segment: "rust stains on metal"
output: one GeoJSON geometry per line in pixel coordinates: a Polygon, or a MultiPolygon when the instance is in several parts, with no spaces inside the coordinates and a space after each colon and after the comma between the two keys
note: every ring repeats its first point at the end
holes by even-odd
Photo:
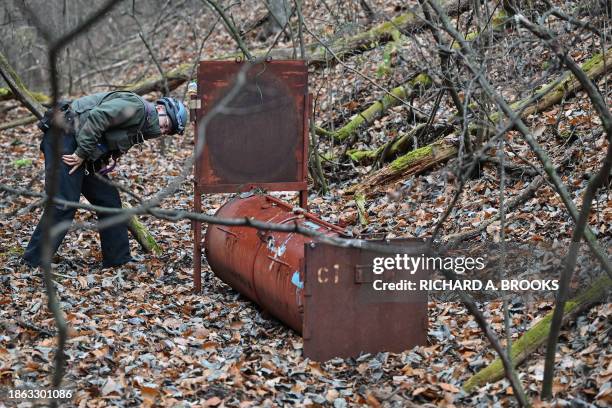
{"type": "MultiPolygon", "coordinates": [[[[382,351],[401,352],[417,345],[425,345],[428,321],[427,312],[427,291],[408,291],[394,293],[375,291],[372,284],[375,279],[382,279],[386,282],[398,282],[404,279],[417,280],[425,278],[424,271],[418,271],[414,276],[405,271],[389,270],[382,275],[373,274],[373,258],[382,254],[356,248],[342,248],[325,244],[312,244],[307,246],[305,254],[306,260],[304,290],[304,319],[303,323],[304,355],[314,360],[324,361],[334,357],[353,357],[363,353],[374,353],[382,351]]],[[[404,241],[398,249],[415,250],[426,246],[420,241],[404,241]]]]}
{"type": "MultiPolygon", "coordinates": [[[[240,226],[221,226],[211,225],[207,231],[205,239],[205,252],[209,265],[216,275],[233,288],[257,303],[270,313],[298,332],[302,331],[302,316],[298,309],[303,300],[302,290],[296,282],[303,282],[304,278],[299,265],[304,256],[304,245],[313,240],[300,234],[266,231],[240,226]]],[[[261,221],[281,224],[294,223],[336,237],[342,230],[317,218],[313,214],[304,213],[301,209],[296,212],[290,205],[267,195],[252,195],[245,198],[235,198],[220,208],[216,215],[220,217],[252,217],[261,221]]]]}
{"type": "Polygon", "coordinates": [[[307,68],[304,61],[276,61],[256,63],[238,63],[231,61],[202,61],[199,66],[198,79],[198,89],[201,99],[201,108],[198,114],[202,118],[223,98],[232,87],[237,73],[247,64],[246,82],[220,113],[212,117],[205,130],[205,146],[196,166],[196,180],[203,193],[247,191],[256,186],[271,190],[305,190],[307,176],[305,167],[308,114],[307,68]]]}
{"type": "MultiPolygon", "coordinates": [[[[376,253],[354,248],[342,248],[313,242],[311,238],[299,234],[256,230],[242,226],[212,226],[208,227],[205,240],[206,256],[211,269],[218,277],[296,331],[303,334],[305,356],[320,361],[335,357],[356,356],[363,352],[393,351],[400,352],[418,344],[425,344],[427,328],[427,294],[423,292],[392,295],[375,291],[372,286],[375,277],[372,271],[372,260],[376,253]]],[[[342,235],[343,230],[271,196],[261,195],[250,195],[244,198],[238,197],[225,204],[216,214],[220,217],[237,218],[252,217],[260,221],[283,224],[292,223],[332,236],[342,235]]],[[[385,281],[397,281],[408,277],[398,271],[390,270],[384,274],[385,281]]],[[[415,241],[402,244],[413,252],[424,244],[415,241]]],[[[410,279],[422,278],[420,273],[410,279]]]]}

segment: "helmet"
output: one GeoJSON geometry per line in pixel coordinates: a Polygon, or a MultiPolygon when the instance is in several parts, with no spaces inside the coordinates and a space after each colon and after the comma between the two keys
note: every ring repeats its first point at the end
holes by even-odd
{"type": "Polygon", "coordinates": [[[156,101],[156,105],[157,104],[164,106],[167,113],[170,119],[172,126],[172,134],[183,134],[186,125],[188,120],[188,114],[186,109],[183,104],[174,98],[168,97],[164,97],[156,101]]]}

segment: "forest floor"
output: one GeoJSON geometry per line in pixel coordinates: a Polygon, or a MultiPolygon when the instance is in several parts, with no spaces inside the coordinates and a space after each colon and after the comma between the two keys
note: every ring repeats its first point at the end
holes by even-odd
{"type": "MultiPolygon", "coordinates": [[[[508,380],[500,380],[466,395],[460,387],[474,372],[490,364],[496,356],[474,319],[458,301],[429,301],[428,344],[400,353],[384,353],[318,363],[302,357],[303,339],[219,280],[204,262],[202,294],[192,294],[193,240],[190,221],[171,222],[148,217],[140,217],[164,249],[161,256],[147,255],[132,241],[137,267],[101,269],[99,242],[96,231],[69,231],[54,268],[58,290],[70,329],[65,387],[75,391],[75,406],[237,406],[332,405],[337,408],[358,405],[405,407],[413,403],[426,406],[511,406],[515,404],[508,380]]],[[[3,195],[0,209],[0,387],[24,386],[48,387],[55,347],[54,322],[48,310],[41,273],[18,265],[20,256],[41,214],[40,207],[29,208],[36,198],[3,195]]],[[[370,222],[366,227],[359,223],[355,200],[343,192],[370,172],[370,166],[355,166],[341,157],[342,147],[323,139],[320,148],[329,160],[323,166],[331,181],[329,194],[310,192],[310,209],[327,221],[341,224],[355,235],[378,233],[388,237],[427,237],[455,192],[454,159],[420,175],[401,180],[365,203],[370,222]]],[[[598,304],[563,327],[560,338],[554,393],[557,406],[604,406],[612,404],[612,303],[598,304]]],[[[559,172],[578,205],[590,176],[600,166],[608,143],[586,95],[582,91],[562,104],[526,119],[532,129],[541,128],[537,138],[558,165],[571,150],[571,162],[559,172]]],[[[183,165],[193,152],[193,128],[183,137],[167,138],[165,156],[155,141],[135,148],[123,157],[112,178],[144,197],[150,197],[179,175],[183,165]]],[[[544,185],[523,205],[511,213],[505,229],[508,242],[520,242],[564,253],[574,225],[552,187],[544,185]]],[[[366,81],[339,66],[310,73],[310,85],[317,101],[316,122],[327,128],[341,125],[361,108],[381,97],[366,81]]],[[[43,157],[39,150],[40,132],[33,125],[0,132],[0,146],[4,159],[0,164],[0,183],[43,192],[43,157]]],[[[488,163],[468,184],[441,232],[442,237],[471,229],[498,212],[499,184],[497,169],[488,163]]],[[[380,49],[349,59],[350,64],[389,89],[423,67],[408,58],[398,58],[392,74],[378,78],[376,71],[385,57],[380,49]]],[[[408,129],[405,107],[398,107],[362,131],[354,147],[371,148],[408,129]]],[[[548,72],[547,78],[537,69],[530,77],[515,77],[501,65],[493,69],[495,84],[511,102],[526,96],[525,84],[532,88],[560,75],[560,70],[548,72]]],[[[529,301],[517,299],[510,304],[515,340],[554,307],[551,297],[529,301]]],[[[599,189],[589,223],[606,249],[612,241],[612,197],[609,189],[599,189]]],[[[537,407],[550,405],[537,399],[541,388],[544,364],[543,347],[519,367],[519,377],[537,407]]],[[[519,135],[510,131],[506,151],[507,159],[518,165],[537,162],[519,135]]],[[[191,210],[193,199],[193,178],[186,179],[177,193],[161,202],[164,208],[191,210]]],[[[504,338],[502,301],[481,302],[480,306],[494,330],[504,338]]],[[[228,35],[219,28],[204,49],[204,58],[233,51],[228,35]]],[[[518,194],[534,176],[516,174],[506,178],[506,200],[518,194]]],[[[470,242],[485,247],[496,242],[500,223],[494,223],[470,242]]],[[[203,197],[205,213],[212,215],[230,197],[224,194],[203,197]]],[[[577,46],[574,56],[582,62],[598,47],[585,41],[577,46]]],[[[527,47],[520,51],[532,55],[528,63],[538,67],[550,56],[527,47]]],[[[0,114],[3,122],[26,115],[25,109],[19,107],[0,114]]],[[[436,96],[433,90],[420,98],[419,108],[428,112],[436,96]]],[[[190,60],[195,54],[188,52],[163,61],[169,65],[190,60]]],[[[586,286],[594,274],[576,276],[572,290],[586,286]]],[[[377,5],[389,16],[398,12],[394,4],[377,5]]],[[[77,220],[95,222],[93,214],[78,211],[77,220]]],[[[305,21],[325,13],[319,6],[313,7],[305,21]]],[[[439,116],[450,116],[453,107],[446,100],[439,116]]],[[[262,11],[256,6],[243,14],[246,21],[262,11]]],[[[601,89],[608,89],[607,78],[597,82],[601,89]]],[[[415,55],[407,44],[404,55],[415,55]]],[[[608,104],[612,103],[612,94],[606,94],[608,104]]],[[[556,271],[562,256],[551,270],[556,271]]]]}

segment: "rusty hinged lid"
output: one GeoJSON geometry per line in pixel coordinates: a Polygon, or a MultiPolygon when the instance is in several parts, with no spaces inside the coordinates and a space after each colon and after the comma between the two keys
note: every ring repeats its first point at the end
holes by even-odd
{"type": "MultiPolygon", "coordinates": [[[[415,346],[425,344],[427,333],[427,291],[376,291],[373,287],[374,280],[380,279],[385,282],[416,281],[427,278],[421,269],[412,275],[406,270],[386,270],[381,274],[373,274],[373,261],[375,257],[387,257],[392,255],[353,248],[343,248],[321,243],[305,245],[304,314],[303,324],[304,356],[314,360],[324,361],[334,357],[355,357],[362,353],[375,353],[380,351],[401,352],[415,346]]],[[[393,243],[409,249],[413,253],[426,248],[422,241],[410,240],[393,243]]]]}
{"type": "MultiPolygon", "coordinates": [[[[198,119],[207,115],[235,85],[237,75],[243,68],[246,75],[246,81],[221,112],[210,119],[204,131],[205,143],[202,153],[196,163],[196,181],[203,193],[246,191],[258,186],[267,190],[307,190],[307,155],[309,100],[307,86],[309,80],[305,61],[287,60],[254,63],[229,61],[201,61],[198,70],[198,93],[201,105],[197,111],[198,119]]],[[[202,121],[198,120],[196,135],[201,132],[202,121]]]]}

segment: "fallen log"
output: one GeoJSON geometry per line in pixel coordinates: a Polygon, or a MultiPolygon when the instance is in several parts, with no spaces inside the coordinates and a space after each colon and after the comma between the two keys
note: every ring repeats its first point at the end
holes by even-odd
{"type": "MultiPolygon", "coordinates": [[[[347,151],[347,155],[355,162],[359,164],[367,164],[378,159],[384,151],[386,157],[381,162],[387,162],[395,157],[399,154],[406,152],[409,148],[415,132],[419,132],[424,128],[421,124],[412,131],[396,141],[391,141],[384,145],[374,150],[351,150],[347,151]]],[[[509,17],[506,9],[500,9],[495,13],[491,19],[492,30],[488,30],[484,33],[488,35],[500,31],[504,28],[509,17]]],[[[471,41],[475,41],[482,38],[481,33],[476,31],[472,31],[466,35],[466,40],[471,41]]],[[[427,86],[431,85],[431,78],[427,77],[427,86]]],[[[453,44],[453,48],[458,48],[458,44],[453,44]]]]}
{"type": "MultiPolygon", "coordinates": [[[[462,242],[477,236],[481,233],[486,230],[488,226],[499,220],[499,212],[496,215],[480,223],[476,228],[458,233],[445,236],[444,239],[447,243],[446,246],[450,248],[456,247],[458,245],[462,242]]],[[[515,209],[518,205],[522,204],[531,198],[539,188],[546,182],[542,176],[537,176],[521,193],[509,200],[506,205],[505,213],[509,213],[515,209]]]]}
{"type": "Polygon", "coordinates": [[[431,78],[425,73],[421,73],[406,83],[390,90],[389,94],[385,94],[382,99],[375,102],[361,112],[353,116],[346,125],[335,131],[331,132],[319,127],[315,128],[318,135],[334,138],[339,141],[343,141],[362,127],[371,123],[383,113],[392,107],[399,105],[402,100],[410,99],[414,97],[425,89],[431,86],[432,82],[431,78]]]}
{"type": "MultiPolygon", "coordinates": [[[[44,93],[29,91],[30,95],[36,100],[42,104],[48,104],[50,101],[50,97],[44,93]]],[[[4,87],[0,87],[0,101],[4,101],[11,100],[15,98],[13,92],[8,88],[4,87]]]]}
{"type": "Polygon", "coordinates": [[[452,144],[442,140],[412,151],[398,158],[385,167],[377,171],[366,179],[364,182],[357,184],[348,189],[344,194],[362,194],[366,197],[369,197],[380,191],[385,185],[391,181],[395,180],[400,176],[408,176],[418,174],[432,167],[437,164],[446,161],[458,153],[457,147],[452,144]]]}
{"type": "MultiPolygon", "coordinates": [[[[388,165],[369,176],[366,180],[347,189],[345,194],[353,194],[358,191],[363,191],[366,196],[371,196],[383,190],[385,184],[400,178],[417,174],[430,168],[434,165],[455,156],[459,150],[448,147],[448,142],[438,141],[416,150],[398,158],[388,165]],[[445,154],[435,156],[436,151],[435,146],[447,146],[444,150],[445,154]],[[419,160],[412,160],[416,151],[419,160]]],[[[533,95],[511,104],[513,110],[520,113],[523,118],[542,111],[560,102],[564,96],[573,94],[582,88],[580,83],[570,71],[566,71],[560,81],[553,81],[536,89],[533,95]]],[[[612,53],[607,53],[605,60],[602,53],[595,55],[582,64],[581,68],[590,79],[594,80],[609,70],[612,64],[612,53]]],[[[503,117],[501,113],[497,112],[488,117],[493,122],[499,122],[503,117]]]]}
{"type": "Polygon", "coordinates": [[[410,131],[399,138],[392,140],[377,148],[372,150],[362,150],[352,149],[347,151],[347,154],[351,160],[360,165],[369,164],[375,161],[387,162],[406,152],[413,147],[414,139],[416,139],[423,144],[429,143],[429,141],[437,139],[451,132],[453,127],[449,125],[429,125],[424,123],[418,125],[410,131]],[[424,136],[427,136],[427,140],[423,141],[424,136]]]}
{"type": "MultiPolygon", "coordinates": [[[[129,231],[133,237],[139,244],[145,253],[149,253],[153,252],[155,255],[159,255],[162,253],[162,249],[153,236],[147,229],[138,219],[136,216],[132,216],[129,220],[127,225],[129,231]]],[[[131,208],[131,206],[127,203],[123,203],[123,208],[131,208]]]]}
{"type": "Polygon", "coordinates": [[[20,126],[28,125],[37,121],[38,120],[35,116],[31,115],[33,116],[28,116],[20,118],[17,119],[6,123],[0,124],[0,131],[11,129],[20,126]]]}
{"type": "MultiPolygon", "coordinates": [[[[164,80],[159,74],[145,79],[136,83],[128,84],[120,87],[120,89],[134,92],[140,95],[143,95],[155,91],[163,92],[164,88],[164,80]]],[[[178,87],[190,79],[191,71],[193,67],[193,63],[184,63],[166,73],[166,78],[169,90],[172,90],[178,87]]]]}
{"type": "MultiPolygon", "coordinates": [[[[525,361],[528,356],[539,348],[547,339],[550,327],[553,312],[551,311],[530,329],[521,336],[517,341],[513,342],[511,351],[512,363],[515,367],[525,361]]],[[[575,297],[565,303],[563,322],[567,322],[571,316],[574,316],[601,300],[612,287],[612,280],[606,274],[598,279],[588,288],[581,292],[575,297]]],[[[469,393],[473,391],[477,388],[491,382],[499,380],[504,377],[504,371],[501,360],[497,359],[486,367],[475,374],[464,383],[463,390],[469,393]]]]}

